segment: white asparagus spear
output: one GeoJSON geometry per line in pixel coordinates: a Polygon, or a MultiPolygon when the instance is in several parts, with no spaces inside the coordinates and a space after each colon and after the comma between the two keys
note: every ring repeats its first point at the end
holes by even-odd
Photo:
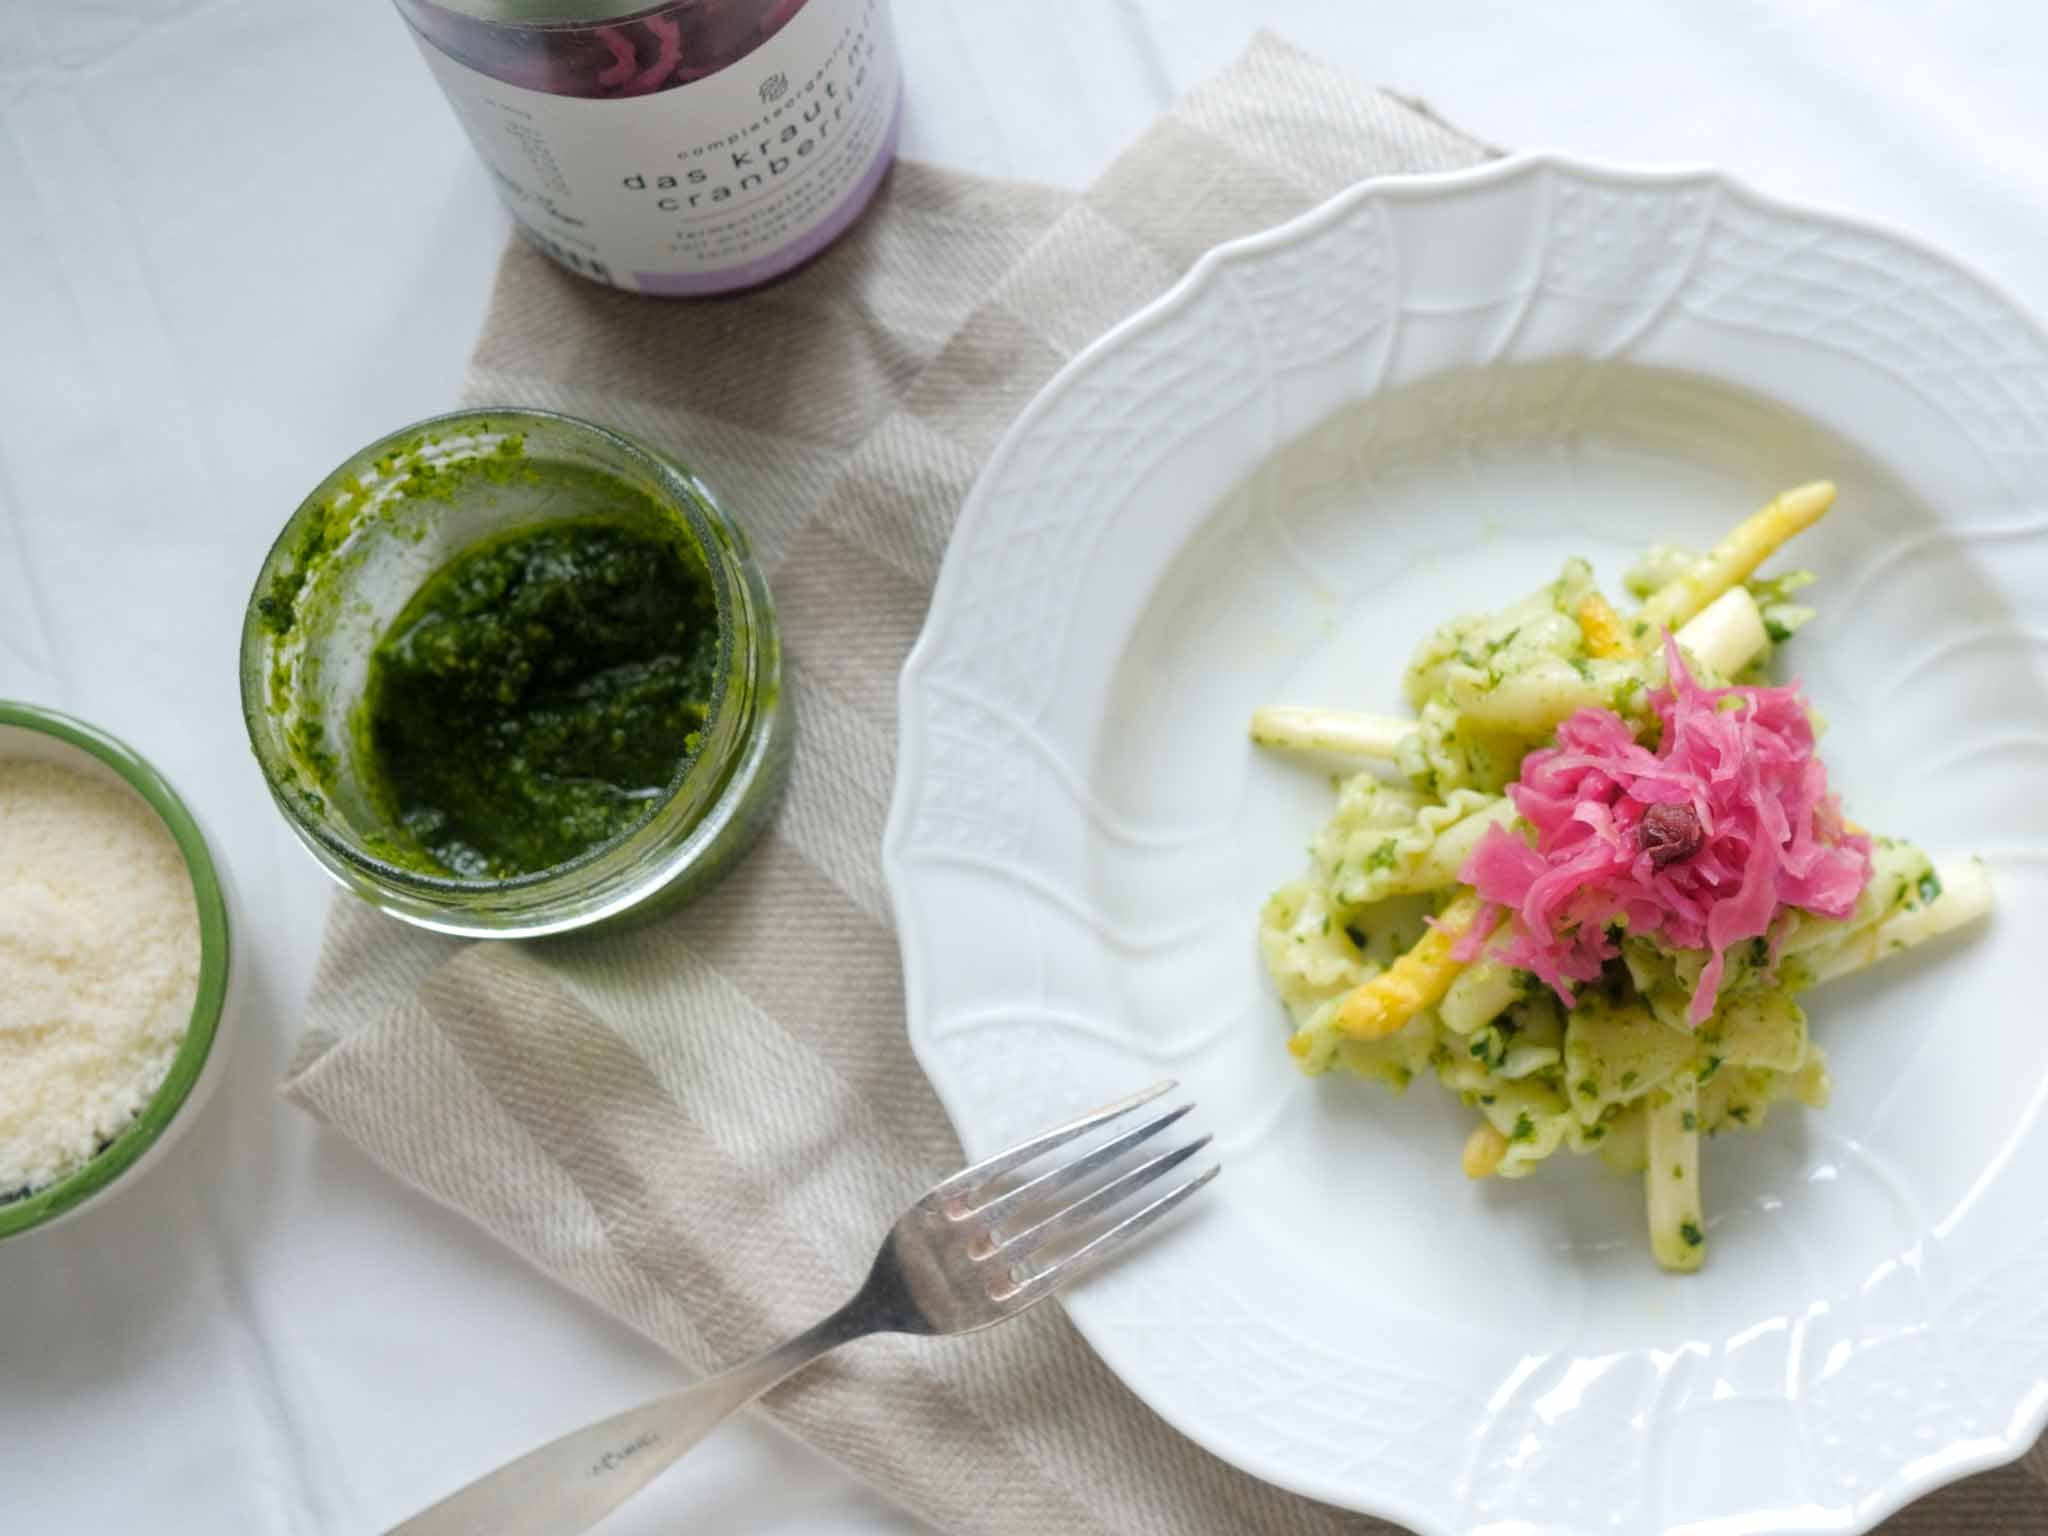
{"type": "Polygon", "coordinates": [[[1936,898],[1907,911],[1899,911],[1844,940],[1838,947],[1823,949],[1812,961],[1816,984],[1858,971],[1880,960],[1957,929],[1988,914],[1993,906],[1993,891],[1988,874],[1980,859],[1966,858],[1943,863],[1936,871],[1942,890],[1936,898]]]}
{"type": "Polygon", "coordinates": [[[1276,706],[1258,710],[1252,718],[1251,737],[1257,745],[1291,750],[1324,752],[1382,760],[1392,760],[1402,740],[1414,732],[1414,722],[1396,717],[1312,707],[1276,706]]]}
{"type": "MultiPolygon", "coordinates": [[[[1330,753],[1382,761],[1393,761],[1403,740],[1415,732],[1414,722],[1398,717],[1317,707],[1271,706],[1254,712],[1249,734],[1259,746],[1296,751],[1330,753]]],[[[1735,586],[1710,603],[1675,634],[1680,647],[1699,664],[1726,677],[1738,671],[1763,650],[1768,638],[1761,614],[1746,587],[1735,586]]]]}
{"type": "Polygon", "coordinates": [[[1699,1136],[1697,1126],[1698,1079],[1691,1071],[1680,1071],[1646,1111],[1648,1164],[1644,1173],[1651,1244],[1657,1263],[1667,1270],[1684,1272],[1699,1269],[1705,1254],[1699,1175],[1699,1136]]]}
{"type": "Polygon", "coordinates": [[[1821,480],[1785,492],[1742,522],[1688,573],[1652,594],[1638,615],[1655,630],[1686,624],[1715,598],[1747,580],[1774,551],[1825,515],[1837,496],[1834,484],[1821,480]]]}
{"type": "Polygon", "coordinates": [[[1763,651],[1768,641],[1764,620],[1753,597],[1746,587],[1736,586],[1722,594],[1676,631],[1674,638],[1686,655],[1703,667],[1726,677],[1738,673],[1763,651]]]}

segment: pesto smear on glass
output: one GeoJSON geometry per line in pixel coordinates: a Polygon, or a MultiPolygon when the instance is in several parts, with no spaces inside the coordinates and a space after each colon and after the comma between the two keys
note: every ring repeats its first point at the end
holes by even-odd
{"type": "MultiPolygon", "coordinates": [[[[430,869],[467,879],[505,879],[555,868],[630,830],[652,813],[697,751],[714,701],[720,644],[716,601],[698,551],[648,531],[641,509],[618,505],[617,510],[513,529],[463,551],[426,581],[376,643],[355,724],[359,760],[373,795],[430,869]]],[[[638,493],[593,472],[590,502],[600,508],[638,493]]],[[[553,475],[587,473],[558,464],[553,475]]]]}

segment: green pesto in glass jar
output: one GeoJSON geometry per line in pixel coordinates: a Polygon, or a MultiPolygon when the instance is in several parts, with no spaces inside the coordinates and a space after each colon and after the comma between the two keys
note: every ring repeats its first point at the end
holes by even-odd
{"type": "MultiPolygon", "coordinates": [[[[508,532],[466,550],[426,580],[373,649],[356,725],[366,755],[370,791],[430,866],[464,879],[505,879],[561,866],[640,824],[700,749],[714,696],[719,649],[717,604],[700,553],[646,530],[655,520],[644,511],[612,510],[508,532]]],[[[590,470],[554,465],[564,498],[596,507],[635,492],[590,470]]]]}
{"type": "Polygon", "coordinates": [[[795,719],[784,698],[774,603],[744,535],[703,482],[678,460],[602,426],[542,411],[498,408],[451,413],[389,435],[347,459],[300,504],[266,557],[244,619],[240,672],[244,721],[270,794],[301,843],[340,884],[389,914],[433,931],[478,939],[533,939],[645,920],[706,892],[760,834],[786,776],[795,719]]]}

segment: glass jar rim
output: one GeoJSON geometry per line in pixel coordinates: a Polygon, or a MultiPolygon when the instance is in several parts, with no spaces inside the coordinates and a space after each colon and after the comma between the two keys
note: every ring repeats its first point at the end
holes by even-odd
{"type": "Polygon", "coordinates": [[[707,487],[686,467],[642,442],[583,418],[533,407],[468,407],[420,420],[389,433],[344,458],[295,508],[264,558],[244,616],[241,647],[241,702],[249,737],[275,802],[304,842],[335,873],[337,864],[400,906],[380,905],[420,927],[465,936],[538,937],[593,925],[637,905],[647,892],[629,888],[569,917],[483,922],[479,899],[513,897],[542,907],[548,895],[568,892],[594,875],[616,874],[672,837],[686,846],[693,829],[716,802],[731,757],[742,748],[751,723],[731,687],[740,645],[750,640],[760,616],[753,614],[746,586],[721,558],[738,531],[707,487]],[[272,639],[260,607],[305,518],[318,513],[361,469],[414,444],[450,440],[463,431],[494,434],[501,430],[508,436],[526,430],[552,434],[599,449],[637,470],[661,508],[679,517],[699,545],[718,609],[719,651],[707,726],[715,738],[680,768],[646,820],[558,865],[504,879],[478,880],[432,873],[389,861],[312,814],[280,779],[264,724],[272,716],[267,681],[272,639]],[[688,818],[679,824],[674,809],[682,805],[688,818]]]}

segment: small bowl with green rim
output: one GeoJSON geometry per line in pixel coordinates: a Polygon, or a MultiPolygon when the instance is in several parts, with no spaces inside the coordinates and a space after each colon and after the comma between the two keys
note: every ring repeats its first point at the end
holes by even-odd
{"type": "Polygon", "coordinates": [[[164,1078],[136,1116],[79,1168],[51,1183],[0,1199],[0,1240],[54,1227],[134,1183],[187,1131],[224,1070],[227,1005],[230,988],[230,926],[224,885],[196,818],[164,777],[128,745],[84,721],[37,706],[0,699],[0,758],[53,762],[127,789],[149,807],[172,837],[190,877],[198,915],[200,962],[194,1003],[185,1036],[164,1078]]]}

